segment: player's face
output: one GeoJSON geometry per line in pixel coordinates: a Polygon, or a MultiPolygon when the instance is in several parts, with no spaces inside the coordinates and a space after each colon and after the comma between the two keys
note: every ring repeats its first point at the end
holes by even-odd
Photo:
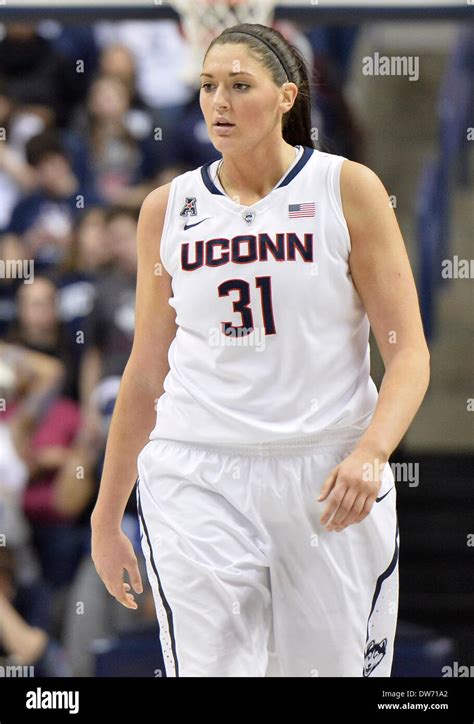
{"type": "Polygon", "coordinates": [[[252,147],[273,134],[276,140],[281,133],[281,116],[286,110],[282,90],[275,85],[268,70],[250,56],[245,46],[234,44],[216,45],[209,51],[203,66],[201,78],[200,103],[211,141],[218,151],[239,150],[243,151],[252,147]]]}

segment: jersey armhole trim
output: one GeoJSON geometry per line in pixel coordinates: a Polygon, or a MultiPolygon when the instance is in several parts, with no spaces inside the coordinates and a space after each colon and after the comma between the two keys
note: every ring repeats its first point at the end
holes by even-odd
{"type": "Polygon", "coordinates": [[[350,234],[346,219],[343,210],[342,197],[340,183],[340,178],[342,166],[344,161],[348,159],[342,156],[333,165],[331,170],[330,195],[331,201],[333,205],[336,217],[342,228],[345,237],[345,241],[348,253],[351,253],[351,243],[350,234]]]}
{"type": "Polygon", "coordinates": [[[173,275],[171,271],[170,265],[166,259],[168,235],[168,229],[170,224],[171,212],[174,204],[174,200],[176,185],[176,177],[171,181],[168,199],[161,236],[160,245],[160,257],[163,265],[168,274],[172,277],[173,275]]]}

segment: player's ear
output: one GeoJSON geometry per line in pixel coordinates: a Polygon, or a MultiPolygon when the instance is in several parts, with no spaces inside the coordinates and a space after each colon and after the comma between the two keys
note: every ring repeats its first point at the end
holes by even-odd
{"type": "Polygon", "coordinates": [[[298,87],[295,83],[289,82],[285,82],[281,87],[282,94],[281,99],[281,107],[283,113],[287,113],[292,108],[294,104],[299,91],[298,87]]]}

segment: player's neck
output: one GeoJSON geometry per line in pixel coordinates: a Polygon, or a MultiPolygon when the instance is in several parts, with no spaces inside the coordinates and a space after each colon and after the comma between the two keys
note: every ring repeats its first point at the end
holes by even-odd
{"type": "Polygon", "coordinates": [[[269,151],[260,147],[257,152],[253,149],[247,154],[223,154],[223,161],[220,166],[219,173],[219,179],[227,195],[233,198],[238,197],[245,206],[256,202],[270,193],[280,179],[295,161],[295,147],[285,143],[279,148],[269,151]]]}

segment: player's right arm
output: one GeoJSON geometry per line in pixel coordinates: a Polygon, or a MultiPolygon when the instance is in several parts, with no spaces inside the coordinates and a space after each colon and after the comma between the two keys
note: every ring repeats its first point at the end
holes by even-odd
{"type": "Polygon", "coordinates": [[[108,590],[120,603],[129,608],[137,608],[130,586],[123,580],[123,573],[126,569],[133,588],[137,593],[143,591],[137,561],[131,542],[121,530],[121,521],[137,476],[136,460],[139,453],[146,443],[155,422],[155,403],[163,392],[163,381],[169,369],[168,360],[169,347],[176,334],[175,311],[167,301],[172,295],[171,278],[162,265],[160,253],[160,243],[170,184],[166,184],[152,191],[143,201],[137,227],[137,242],[138,260],[134,339],[131,353],[124,371],[109,430],[99,494],[91,517],[92,537],[92,558],[98,573],[108,590]]]}

